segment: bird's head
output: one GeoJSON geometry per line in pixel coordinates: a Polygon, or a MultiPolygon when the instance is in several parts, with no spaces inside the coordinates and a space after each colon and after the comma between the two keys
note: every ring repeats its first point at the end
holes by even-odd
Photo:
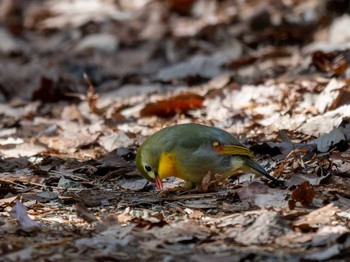
{"type": "Polygon", "coordinates": [[[161,189],[163,188],[163,184],[161,178],[159,177],[158,170],[161,152],[155,148],[151,147],[146,144],[143,144],[139,149],[136,156],[136,164],[139,171],[143,177],[149,181],[157,183],[156,184],[157,189],[161,189]]]}

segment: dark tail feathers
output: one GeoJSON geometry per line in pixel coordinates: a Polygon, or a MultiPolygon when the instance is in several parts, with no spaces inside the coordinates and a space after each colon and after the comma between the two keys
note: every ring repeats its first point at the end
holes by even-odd
{"type": "Polygon", "coordinates": [[[284,186],[285,184],[285,182],[277,179],[273,177],[269,174],[267,172],[263,167],[252,159],[247,157],[245,160],[246,165],[251,168],[253,173],[261,175],[269,179],[275,184],[280,186],[284,186]]]}

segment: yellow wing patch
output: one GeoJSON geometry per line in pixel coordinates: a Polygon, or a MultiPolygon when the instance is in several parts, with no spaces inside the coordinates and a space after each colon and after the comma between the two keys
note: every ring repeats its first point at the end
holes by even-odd
{"type": "Polygon", "coordinates": [[[161,179],[172,176],[176,176],[175,177],[179,176],[179,171],[178,166],[175,155],[173,153],[169,152],[165,152],[164,154],[163,152],[160,158],[158,170],[158,174],[161,179]]]}
{"type": "Polygon", "coordinates": [[[247,148],[243,146],[235,145],[219,145],[215,146],[214,141],[213,146],[214,144],[214,148],[219,154],[230,155],[239,155],[244,156],[253,157],[253,153],[247,148]]]}

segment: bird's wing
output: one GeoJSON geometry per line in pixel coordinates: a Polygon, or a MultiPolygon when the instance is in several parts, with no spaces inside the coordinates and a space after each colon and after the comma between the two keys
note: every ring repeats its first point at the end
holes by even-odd
{"type": "Polygon", "coordinates": [[[218,153],[224,155],[234,155],[247,156],[252,158],[253,157],[253,153],[247,148],[245,146],[237,145],[215,145],[214,143],[214,150],[218,153]]]}

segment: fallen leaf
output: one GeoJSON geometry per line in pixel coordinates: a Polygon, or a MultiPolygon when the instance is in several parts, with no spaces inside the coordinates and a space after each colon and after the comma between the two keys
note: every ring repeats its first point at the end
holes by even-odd
{"type": "Polygon", "coordinates": [[[62,153],[72,153],[76,152],[79,148],[90,145],[96,141],[100,135],[99,133],[88,135],[84,135],[80,133],[77,133],[73,132],[66,135],[68,136],[65,137],[60,136],[48,137],[41,137],[40,136],[39,141],[44,144],[48,147],[62,153]]]}
{"type": "Polygon", "coordinates": [[[49,77],[43,76],[41,76],[40,81],[39,87],[35,90],[33,91],[32,96],[32,100],[37,100],[48,103],[49,102],[57,102],[61,100],[66,100],[71,99],[64,94],[74,92],[70,88],[68,84],[62,79],[61,78],[57,79],[49,77]]]}
{"type": "Polygon", "coordinates": [[[83,123],[84,119],[81,113],[78,108],[75,104],[73,104],[64,107],[62,112],[61,114],[61,118],[64,120],[72,121],[76,120],[83,123]]]}
{"type": "Polygon", "coordinates": [[[305,259],[311,261],[328,261],[334,257],[338,256],[339,255],[344,253],[342,252],[346,252],[346,250],[350,248],[350,240],[349,236],[347,239],[349,239],[343,244],[333,245],[322,250],[319,250],[310,254],[306,254],[302,257],[305,259]]]}
{"type": "Polygon", "coordinates": [[[180,221],[178,222],[169,224],[161,228],[156,227],[151,230],[152,234],[158,239],[165,241],[169,243],[177,243],[183,241],[189,242],[198,239],[206,239],[210,234],[209,229],[192,221],[180,221]]]}
{"type": "Polygon", "coordinates": [[[58,195],[58,193],[56,192],[46,191],[42,191],[44,192],[38,192],[36,195],[35,200],[39,202],[46,202],[52,200],[57,199],[58,195]]]}
{"type": "Polygon", "coordinates": [[[189,208],[198,209],[207,209],[216,208],[218,204],[218,202],[216,199],[204,198],[205,199],[193,200],[186,200],[184,203],[185,206],[189,208]]]}
{"type": "Polygon", "coordinates": [[[246,228],[239,230],[239,233],[235,236],[235,241],[247,245],[252,245],[263,244],[265,245],[274,242],[275,238],[284,235],[289,232],[292,231],[286,220],[281,217],[278,212],[269,211],[271,212],[266,212],[262,214],[255,220],[253,224],[248,225],[246,228]]]}
{"type": "Polygon", "coordinates": [[[97,221],[99,221],[98,220],[94,214],[89,210],[87,208],[83,203],[76,203],[74,206],[78,217],[84,220],[89,223],[91,223],[97,221]]]}
{"type": "Polygon", "coordinates": [[[315,106],[321,114],[322,113],[326,112],[328,110],[337,108],[340,104],[341,98],[344,97],[347,92],[346,90],[347,86],[347,84],[343,81],[338,80],[334,78],[329,81],[329,82],[322,92],[319,95],[315,105],[315,106]]]}
{"type": "Polygon", "coordinates": [[[289,207],[290,209],[294,209],[295,208],[295,204],[299,202],[304,206],[310,206],[312,203],[315,196],[315,191],[308,181],[304,181],[302,184],[292,191],[291,198],[291,200],[289,200],[289,207]]]}
{"type": "MultiPolygon", "coordinates": [[[[48,29],[57,29],[71,27],[75,28],[79,28],[89,21],[94,23],[111,21],[115,20],[120,21],[134,17],[128,12],[122,12],[117,5],[107,2],[101,2],[93,0],[87,6],[85,1],[76,0],[74,2],[66,1],[54,2],[48,5],[48,11],[51,15],[44,16],[36,26],[41,30],[48,29]],[[92,14],[94,15],[87,15],[92,14]]],[[[141,1],[141,8],[144,4],[144,1],[141,1]]]]}
{"type": "Polygon", "coordinates": [[[350,141],[350,117],[346,118],[345,117],[339,127],[343,133],[347,141],[350,141]]]}
{"type": "Polygon", "coordinates": [[[258,194],[256,195],[253,203],[260,208],[264,209],[273,208],[276,210],[284,209],[287,208],[288,204],[286,200],[285,201],[286,195],[286,194],[285,190],[273,189],[269,189],[269,193],[265,194],[258,194]]]}
{"type": "Polygon", "coordinates": [[[168,0],[169,9],[172,11],[180,14],[183,15],[189,14],[193,5],[197,0],[170,0],[169,2],[168,0]]]}
{"type": "Polygon", "coordinates": [[[107,152],[109,152],[117,148],[122,147],[127,147],[133,144],[133,140],[129,137],[128,137],[126,133],[120,130],[118,132],[107,135],[101,136],[99,137],[98,142],[107,152]]]}
{"type": "Polygon", "coordinates": [[[277,209],[281,208],[285,208],[287,205],[285,198],[286,193],[285,190],[281,190],[273,188],[270,188],[264,184],[255,181],[251,183],[246,187],[243,187],[237,190],[237,194],[242,202],[248,202],[252,205],[255,205],[261,208],[265,208],[265,209],[273,207],[273,208],[277,209]]]}
{"type": "Polygon", "coordinates": [[[313,247],[329,245],[332,243],[337,243],[339,239],[343,234],[350,233],[350,231],[346,226],[338,225],[331,225],[327,226],[327,225],[318,230],[316,234],[313,238],[312,241],[312,245],[313,247]]]}
{"type": "Polygon", "coordinates": [[[0,199],[0,207],[3,208],[7,206],[12,204],[18,197],[19,196],[13,196],[15,197],[11,197],[0,199]]]}
{"type": "Polygon", "coordinates": [[[190,219],[200,219],[200,218],[205,216],[205,213],[197,209],[194,210],[189,208],[187,208],[183,211],[186,212],[188,214],[190,219]]]}
{"type": "Polygon", "coordinates": [[[78,194],[79,200],[79,202],[82,202],[85,206],[89,207],[93,207],[100,206],[105,202],[109,200],[116,199],[118,195],[118,194],[114,192],[104,191],[100,191],[94,190],[96,191],[88,190],[83,190],[78,194]]]}
{"type": "Polygon", "coordinates": [[[101,115],[102,113],[102,111],[97,107],[97,103],[99,99],[99,95],[95,92],[95,89],[91,81],[87,75],[85,74],[84,73],[84,78],[89,87],[86,97],[90,110],[97,115],[101,115]]]}
{"type": "Polygon", "coordinates": [[[211,78],[215,77],[219,75],[221,70],[219,67],[227,61],[221,57],[215,58],[213,55],[212,57],[208,56],[198,55],[193,57],[188,61],[178,63],[174,65],[170,65],[169,67],[161,69],[156,76],[156,80],[164,82],[168,82],[176,80],[199,76],[203,78],[211,78]]]}
{"type": "Polygon", "coordinates": [[[333,220],[337,220],[336,215],[340,208],[336,206],[332,203],[313,211],[306,215],[301,217],[294,222],[293,226],[300,228],[302,230],[307,230],[311,228],[319,228],[323,226],[324,225],[329,225],[331,224],[333,220]]]}
{"type": "Polygon", "coordinates": [[[43,152],[47,150],[47,148],[43,145],[38,143],[32,142],[23,142],[25,143],[17,144],[10,144],[2,146],[1,145],[0,153],[2,156],[10,158],[14,157],[16,158],[33,156],[43,152]]]}
{"type": "MultiPolygon", "coordinates": [[[[339,44],[344,43],[348,43],[349,37],[350,39],[350,34],[348,28],[350,22],[350,18],[348,14],[349,13],[344,13],[344,15],[337,16],[332,19],[331,23],[328,30],[328,37],[327,46],[334,46],[339,47],[339,44]]],[[[343,14],[344,7],[346,9],[349,4],[350,3],[346,2],[329,1],[326,5],[327,11],[329,15],[333,12],[341,14],[343,14]]],[[[347,50],[344,51],[348,51],[348,48],[347,50]]]]}
{"type": "Polygon", "coordinates": [[[322,51],[317,51],[313,53],[312,58],[312,62],[315,67],[319,70],[326,73],[330,73],[334,74],[338,76],[344,74],[344,73],[348,66],[346,59],[345,59],[343,54],[339,52],[330,52],[326,53],[322,51]]]}
{"type": "Polygon", "coordinates": [[[346,141],[345,135],[344,135],[343,131],[339,128],[335,128],[330,132],[314,140],[309,142],[308,144],[313,144],[317,145],[317,151],[322,153],[331,151],[331,149],[332,149],[338,145],[339,145],[346,141]]]}
{"type": "Polygon", "coordinates": [[[201,96],[193,93],[183,93],[169,99],[163,100],[153,103],[148,104],[139,112],[142,117],[150,116],[154,116],[153,115],[165,118],[172,117],[180,113],[186,113],[192,109],[197,109],[202,107],[204,99],[205,98],[201,96]]]}
{"type": "Polygon", "coordinates": [[[76,51],[79,52],[83,53],[83,51],[90,50],[97,50],[102,52],[111,53],[117,53],[118,45],[119,47],[119,42],[116,36],[111,34],[103,33],[99,33],[95,34],[91,34],[86,36],[79,42],[75,48],[76,51]]]}
{"type": "Polygon", "coordinates": [[[267,194],[269,189],[265,184],[258,182],[254,181],[251,183],[246,187],[244,187],[238,190],[237,193],[239,197],[241,200],[242,201],[254,202],[255,199],[257,194],[267,194]]]}
{"type": "Polygon", "coordinates": [[[80,238],[75,241],[75,245],[80,248],[99,249],[100,251],[104,250],[107,251],[117,246],[121,246],[123,247],[127,246],[132,239],[129,234],[131,233],[135,227],[132,223],[126,226],[116,225],[109,227],[104,231],[92,237],[80,238]]]}
{"type": "Polygon", "coordinates": [[[130,209],[128,206],[124,211],[124,212],[118,215],[117,214],[117,219],[119,223],[124,224],[130,222],[133,218],[130,214],[130,209]]]}
{"type": "Polygon", "coordinates": [[[0,159],[0,171],[3,172],[11,172],[15,170],[15,169],[24,168],[29,165],[29,162],[27,157],[18,157],[14,158],[6,158],[0,159]]]}
{"type": "Polygon", "coordinates": [[[339,127],[343,120],[350,117],[350,105],[344,105],[342,106],[337,108],[337,109],[329,111],[324,114],[320,115],[318,115],[309,119],[296,130],[308,135],[317,136],[325,134],[331,131],[335,128],[339,127]]]}
{"type": "Polygon", "coordinates": [[[27,184],[44,185],[45,179],[44,177],[39,176],[31,174],[18,174],[4,173],[0,173],[0,181],[14,183],[20,183],[27,184]]]}
{"type": "Polygon", "coordinates": [[[210,220],[208,223],[208,225],[214,224],[217,225],[218,228],[223,228],[241,226],[246,226],[252,224],[255,220],[254,216],[241,213],[233,213],[235,214],[230,214],[230,215],[218,218],[213,218],[211,222],[210,220]]]}
{"type": "Polygon", "coordinates": [[[116,184],[123,188],[124,189],[137,191],[142,189],[146,186],[147,182],[147,180],[145,179],[139,179],[135,180],[127,179],[123,179],[116,181],[116,184]]]}
{"type": "Polygon", "coordinates": [[[4,259],[4,261],[29,261],[33,259],[33,252],[35,251],[33,246],[29,246],[14,252],[12,252],[4,256],[0,257],[2,259],[4,259]]]}
{"type": "Polygon", "coordinates": [[[201,187],[204,192],[208,191],[208,189],[210,185],[211,176],[211,172],[209,171],[203,178],[202,180],[201,187]]]}
{"type": "Polygon", "coordinates": [[[292,175],[290,179],[288,179],[287,184],[290,185],[299,185],[307,181],[308,182],[313,186],[318,185],[319,185],[327,179],[331,174],[330,171],[329,173],[321,177],[316,174],[307,175],[297,174],[292,175]]]}
{"type": "Polygon", "coordinates": [[[6,30],[2,28],[1,27],[0,33],[0,37],[2,40],[0,46],[0,52],[4,54],[13,54],[21,51],[20,39],[19,39],[15,37],[6,30]]]}
{"type": "Polygon", "coordinates": [[[18,224],[22,230],[26,231],[27,232],[32,232],[40,230],[41,226],[40,225],[37,221],[32,220],[28,215],[27,213],[27,209],[20,201],[16,200],[15,203],[15,204],[10,212],[10,215],[15,218],[17,219],[18,224]]]}

